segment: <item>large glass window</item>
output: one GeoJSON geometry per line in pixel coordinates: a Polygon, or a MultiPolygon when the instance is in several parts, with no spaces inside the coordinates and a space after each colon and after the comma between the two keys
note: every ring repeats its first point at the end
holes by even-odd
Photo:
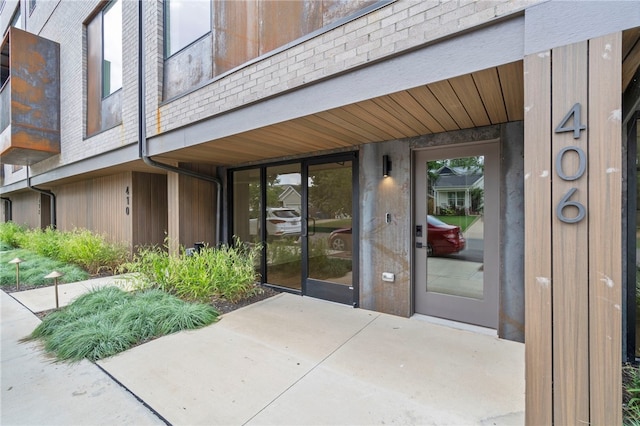
{"type": "Polygon", "coordinates": [[[103,12],[103,47],[102,70],[103,75],[102,82],[102,96],[106,97],[118,90],[122,87],[122,0],[115,0],[108,5],[103,12]]]}
{"type": "Polygon", "coordinates": [[[167,58],[192,43],[204,35],[211,31],[211,0],[165,0],[165,54],[167,58]]]}

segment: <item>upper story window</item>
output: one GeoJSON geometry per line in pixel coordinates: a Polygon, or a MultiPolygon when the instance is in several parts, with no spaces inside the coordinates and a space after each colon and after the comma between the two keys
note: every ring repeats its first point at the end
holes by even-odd
{"type": "Polygon", "coordinates": [[[11,26],[16,27],[14,28],[24,29],[22,24],[21,13],[21,8],[22,7],[18,6],[14,15],[11,22],[11,26]]]}
{"type": "Polygon", "coordinates": [[[102,96],[106,97],[118,90],[122,87],[122,0],[114,0],[102,11],[103,28],[102,82],[102,96]]]}
{"type": "Polygon", "coordinates": [[[211,31],[211,0],[167,0],[164,2],[165,30],[165,56],[168,57],[192,43],[211,31]]]}

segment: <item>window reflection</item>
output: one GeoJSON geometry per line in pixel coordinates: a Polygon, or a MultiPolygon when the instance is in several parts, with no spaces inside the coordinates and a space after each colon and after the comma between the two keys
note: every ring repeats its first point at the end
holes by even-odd
{"type": "Polygon", "coordinates": [[[122,4],[121,0],[115,0],[103,11],[103,64],[102,68],[103,78],[103,85],[102,96],[106,97],[118,90],[122,87],[122,4]]]}
{"type": "Polygon", "coordinates": [[[165,0],[165,53],[167,58],[195,41],[207,33],[211,31],[211,0],[165,0]]]}
{"type": "Polygon", "coordinates": [[[477,299],[483,299],[484,295],[483,266],[484,262],[484,156],[447,159],[428,162],[427,231],[427,291],[477,299]]]}

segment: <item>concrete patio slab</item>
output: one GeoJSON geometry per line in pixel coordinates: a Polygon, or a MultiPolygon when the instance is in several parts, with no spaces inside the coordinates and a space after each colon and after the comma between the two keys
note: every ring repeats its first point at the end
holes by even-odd
{"type": "Polygon", "coordinates": [[[401,318],[288,294],[280,295],[227,314],[220,322],[200,330],[180,333],[150,342],[99,363],[109,373],[173,424],[379,424],[391,422],[409,424],[524,424],[524,345],[491,337],[433,324],[421,320],[401,318]]]}
{"type": "Polygon", "coordinates": [[[0,425],[145,425],[164,424],[155,414],[141,403],[130,393],[115,382],[95,365],[86,361],[74,364],[56,363],[45,355],[39,345],[35,342],[23,343],[19,341],[30,333],[39,323],[39,319],[4,292],[0,292],[1,313],[0,390],[0,425]]]}

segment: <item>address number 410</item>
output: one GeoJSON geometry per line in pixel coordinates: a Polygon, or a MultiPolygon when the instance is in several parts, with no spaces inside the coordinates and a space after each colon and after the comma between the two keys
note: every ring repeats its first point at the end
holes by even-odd
{"type": "MultiPolygon", "coordinates": [[[[559,151],[555,160],[555,168],[558,175],[562,180],[569,181],[575,181],[581,178],[586,171],[587,161],[586,155],[583,149],[577,146],[567,146],[559,151]],[[577,171],[573,174],[569,175],[564,171],[562,160],[567,152],[573,152],[578,155],[579,162],[577,171]]],[[[568,190],[556,206],[556,215],[559,220],[566,223],[577,223],[583,220],[586,215],[586,209],[584,205],[578,201],[571,200],[571,197],[576,193],[577,188],[573,187],[568,190]],[[573,207],[577,209],[577,215],[570,217],[565,215],[565,209],[569,207],[573,207]]],[[[580,103],[576,103],[564,117],[559,125],[555,128],[555,133],[573,132],[573,139],[579,139],[581,135],[581,131],[586,130],[586,126],[581,123],[581,107],[580,103]],[[572,121],[572,125],[567,124],[572,121]]]]}

